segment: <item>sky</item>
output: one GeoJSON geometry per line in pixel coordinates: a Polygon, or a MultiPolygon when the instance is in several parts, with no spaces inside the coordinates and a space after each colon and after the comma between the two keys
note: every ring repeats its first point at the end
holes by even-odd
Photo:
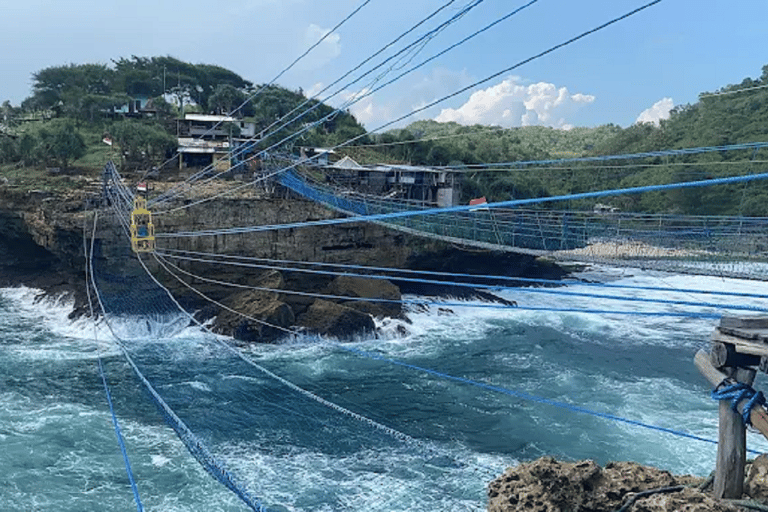
{"type": "MultiPolygon", "coordinates": [[[[664,0],[633,16],[505,73],[500,72],[642,5],[650,0],[539,0],[485,32],[368,96],[372,89],[419,64],[531,0],[480,0],[479,4],[424,45],[376,85],[364,79],[352,84],[359,71],[319,96],[332,105],[347,107],[369,131],[403,126],[420,119],[509,127],[542,125],[565,129],[613,124],[625,127],[639,121],[655,122],[668,116],[671,107],[697,102],[699,94],[760,76],[766,63],[768,0],[664,0]],[[423,111],[424,106],[499,73],[499,75],[423,111]],[[407,119],[388,124],[413,112],[407,119]]],[[[276,80],[277,84],[312,95],[331,84],[450,0],[427,0],[186,0],[182,3],[163,0],[112,1],[108,0],[0,0],[0,100],[17,105],[31,94],[32,74],[46,67],[88,63],[109,64],[120,57],[169,55],[184,61],[220,65],[257,84],[271,82],[321,37],[324,41],[276,80]],[[329,31],[362,4],[362,8],[336,31],[329,31]]],[[[396,50],[436,27],[475,0],[454,0],[440,14],[399,43],[396,50]]],[[[390,50],[372,63],[377,64],[394,52],[390,50]]]]}

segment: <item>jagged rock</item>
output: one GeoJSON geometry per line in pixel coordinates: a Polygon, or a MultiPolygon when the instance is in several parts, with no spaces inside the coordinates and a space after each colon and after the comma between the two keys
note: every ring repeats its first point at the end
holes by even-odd
{"type": "Polygon", "coordinates": [[[291,308],[284,302],[278,299],[276,293],[248,290],[228,297],[223,303],[229,308],[243,314],[238,314],[223,308],[215,320],[214,328],[217,332],[232,336],[243,341],[252,341],[269,342],[285,336],[295,321],[295,316],[291,308]]]}
{"type": "Polygon", "coordinates": [[[745,493],[755,500],[768,501],[768,455],[760,455],[754,460],[750,466],[747,477],[745,481],[745,493]]]}
{"type": "Polygon", "coordinates": [[[329,335],[341,338],[347,338],[353,335],[371,333],[375,332],[375,325],[370,315],[326,300],[317,299],[307,311],[298,318],[298,323],[310,332],[329,335]]]}
{"type": "MultiPolygon", "coordinates": [[[[31,191],[12,182],[0,187],[0,286],[23,284],[43,289],[51,293],[68,292],[76,299],[76,315],[87,310],[84,246],[92,246],[99,271],[130,275],[143,274],[133,254],[126,250],[127,242],[123,228],[115,216],[101,215],[93,231],[94,243],[84,243],[84,208],[93,209],[101,206],[101,182],[97,173],[89,176],[55,176],[56,186],[49,191],[31,191]],[[72,188],[69,179],[83,185],[72,188]]],[[[453,265],[465,273],[483,262],[486,273],[543,276],[527,254],[516,257],[474,253],[460,257],[451,253],[463,251],[446,247],[444,243],[404,234],[375,224],[363,223],[358,225],[322,226],[311,229],[280,230],[260,236],[163,237],[162,249],[167,252],[182,251],[291,261],[296,268],[300,262],[351,263],[380,267],[441,270],[446,261],[458,258],[462,264],[453,265]]],[[[289,316],[288,307],[296,318],[306,313],[314,302],[313,294],[331,291],[335,295],[400,300],[401,292],[420,293],[425,291],[401,289],[387,281],[343,278],[330,285],[332,276],[285,269],[279,288],[286,291],[268,299],[286,303],[265,305],[268,296],[231,295],[231,287],[219,285],[217,281],[256,286],[265,270],[260,267],[217,265],[209,261],[173,261],[192,275],[207,278],[194,280],[192,291],[149,258],[146,266],[187,310],[196,311],[201,318],[219,317],[219,330],[237,336],[240,332],[248,339],[263,339],[269,333],[254,322],[218,310],[208,300],[234,305],[253,302],[251,315],[281,325],[289,316]]],[[[318,204],[247,188],[234,197],[222,197],[192,209],[155,217],[156,234],[240,226],[267,225],[333,218],[336,214],[318,204]]],[[[356,318],[356,329],[343,329],[343,335],[372,329],[370,316],[402,318],[401,304],[341,300],[344,305],[366,314],[356,318]]],[[[434,294],[479,297],[483,292],[454,286],[448,282],[431,288],[434,294]]],[[[157,194],[175,185],[170,182],[155,182],[157,194]]],[[[182,200],[178,198],[173,205],[181,206],[182,200]]],[[[486,293],[488,300],[500,300],[486,293]]]]}
{"type": "Polygon", "coordinates": [[[348,307],[358,310],[376,317],[399,317],[402,309],[400,289],[389,281],[381,279],[376,279],[348,276],[339,276],[328,285],[326,293],[332,295],[373,299],[381,299],[394,302],[349,301],[342,303],[348,307]]]}
{"type": "MultiPolygon", "coordinates": [[[[549,456],[538,460],[511,468],[489,485],[489,512],[529,511],[534,512],[614,512],[634,493],[657,488],[694,484],[698,481],[694,476],[674,476],[668,472],[630,462],[608,463],[604,469],[591,460],[572,463],[559,462],[549,456]]],[[[736,512],[736,508],[724,503],[718,502],[692,486],[678,492],[652,495],[638,499],[632,507],[632,512],[670,512],[674,511],[699,512],[709,511],[726,512],[736,512]]]]}
{"type": "Polygon", "coordinates": [[[631,507],[630,512],[734,512],[742,510],[727,503],[718,501],[706,494],[693,488],[685,488],[679,492],[660,494],[656,494],[640,499],[631,507]]]}

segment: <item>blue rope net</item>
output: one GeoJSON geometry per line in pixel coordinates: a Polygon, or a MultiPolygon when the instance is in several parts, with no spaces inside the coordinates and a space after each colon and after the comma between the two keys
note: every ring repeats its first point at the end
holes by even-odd
{"type": "MultiPolygon", "coordinates": [[[[403,489],[417,485],[419,493],[440,509],[453,509],[467,492],[445,475],[478,470],[462,463],[440,450],[383,425],[387,420],[366,417],[318,397],[319,393],[341,400],[345,395],[334,388],[345,383],[342,377],[319,383],[308,377],[301,388],[303,377],[299,372],[290,383],[200,328],[180,336],[180,331],[190,325],[189,318],[179,313],[179,304],[153,277],[157,270],[146,255],[140,259],[127,248],[127,236],[123,233],[131,196],[115,177],[107,196],[114,215],[102,228],[102,235],[121,235],[126,244],[94,244],[93,269],[105,316],[111,324],[124,323],[120,344],[128,360],[162,414],[191,453],[204,468],[253,510],[267,510],[273,502],[300,509],[308,490],[296,484],[285,488],[275,483],[274,464],[279,467],[281,483],[304,470],[307,457],[319,457],[337,466],[339,484],[332,489],[313,489],[313,503],[321,502],[328,509],[404,510],[423,509],[401,499],[403,489]],[[388,484],[365,491],[376,495],[375,506],[368,500],[361,506],[360,475],[373,480],[388,478],[388,484]],[[412,474],[430,475],[435,472],[435,486],[425,489],[412,482],[412,474]]],[[[358,351],[354,354],[404,370],[417,370],[432,377],[540,403],[564,407],[558,403],[411,364],[397,362],[358,351]]],[[[333,194],[339,208],[357,208],[361,214],[371,213],[370,204],[333,194]]],[[[575,406],[568,406],[568,410],[648,428],[655,427],[609,414],[597,413],[575,406]]],[[[480,491],[494,472],[485,468],[475,481],[480,491]]],[[[707,440],[669,429],[655,429],[700,440],[707,440]]],[[[359,376],[353,376],[355,385],[362,385],[359,376]]],[[[279,360],[275,365],[285,371],[279,360]]]]}
{"type": "Polygon", "coordinates": [[[294,169],[275,174],[275,181],[302,197],[311,200],[348,215],[357,216],[385,215],[399,212],[427,210],[424,215],[384,218],[375,222],[423,236],[484,247],[549,255],[558,259],[591,262],[702,274],[763,279],[768,261],[768,218],[756,217],[697,216],[623,213],[603,213],[522,208],[501,208],[460,211],[436,212],[419,203],[378,197],[317,183],[294,169]]]}
{"type": "MultiPolygon", "coordinates": [[[[129,250],[124,225],[129,196],[116,174],[111,176],[110,217],[103,219],[95,237],[109,238],[109,242],[96,240],[91,262],[94,282],[106,321],[114,331],[124,355],[167,423],[203,468],[253,510],[267,510],[279,505],[305,510],[306,495],[313,493],[312,502],[328,509],[407,510],[414,507],[401,500],[404,490],[423,485],[408,473],[447,472],[462,474],[473,471],[431,446],[328,401],[277,376],[272,371],[246,357],[204,329],[195,327],[174,297],[146,271],[161,274],[148,255],[137,255],[129,250]],[[305,471],[303,457],[336,462],[343,466],[338,475],[355,472],[335,488],[322,490],[292,483],[281,486],[279,482],[292,482],[291,474],[305,471]],[[388,483],[361,490],[359,481],[384,480],[388,483]],[[274,468],[254,461],[272,460],[282,468],[276,477],[274,468]],[[366,494],[365,505],[353,506],[366,494]]],[[[436,485],[434,489],[407,492],[439,504],[439,508],[455,509],[465,490],[456,488],[456,479],[436,485]]],[[[483,475],[469,476],[476,479],[476,503],[482,500],[483,482],[493,477],[493,471],[485,469],[483,475]]]]}

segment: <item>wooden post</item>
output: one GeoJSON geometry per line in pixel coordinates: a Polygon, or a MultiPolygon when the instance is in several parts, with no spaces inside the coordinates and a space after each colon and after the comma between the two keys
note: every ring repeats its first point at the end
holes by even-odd
{"type": "MultiPolygon", "coordinates": [[[[719,405],[719,432],[717,464],[714,485],[714,494],[715,498],[738,499],[742,497],[746,457],[746,428],[740,415],[732,411],[730,401],[721,401],[719,405]]],[[[753,369],[737,368],[727,368],[728,373],[722,373],[725,369],[717,370],[712,364],[710,355],[700,349],[695,358],[695,365],[714,387],[730,377],[731,382],[736,381],[751,385],[757,372],[753,369]]],[[[768,438],[768,415],[763,408],[756,408],[751,411],[750,417],[753,425],[768,438]]],[[[743,399],[737,406],[739,412],[743,412],[743,408],[748,399],[743,399]]]]}
{"type": "MultiPolygon", "coordinates": [[[[719,404],[719,434],[716,471],[713,490],[713,494],[716,499],[738,499],[742,498],[746,458],[746,426],[741,416],[732,410],[730,401],[721,400],[719,404]]],[[[756,370],[738,368],[730,368],[731,376],[734,380],[751,386],[754,381],[756,370]]]]}

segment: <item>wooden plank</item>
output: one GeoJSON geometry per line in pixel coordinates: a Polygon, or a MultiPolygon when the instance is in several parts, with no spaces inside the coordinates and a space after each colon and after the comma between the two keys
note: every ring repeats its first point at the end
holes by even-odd
{"type": "Polygon", "coordinates": [[[741,317],[722,317],[720,323],[720,327],[731,328],[762,329],[768,329],[768,316],[745,316],[741,317]]]}
{"type": "Polygon", "coordinates": [[[757,340],[758,338],[757,331],[753,330],[737,328],[730,328],[718,327],[718,331],[728,335],[750,340],[757,340]]]}
{"type": "Polygon", "coordinates": [[[749,329],[733,328],[729,328],[717,327],[718,331],[722,332],[722,333],[746,339],[757,340],[763,341],[768,340],[768,330],[764,329],[749,329]]]}
{"type": "Polygon", "coordinates": [[[752,340],[747,340],[742,338],[729,335],[716,331],[712,334],[712,341],[721,343],[732,344],[737,352],[741,354],[746,354],[760,356],[768,356],[768,344],[752,340]]]}
{"type": "Polygon", "coordinates": [[[768,360],[767,357],[755,355],[739,353],[736,349],[735,345],[729,343],[713,342],[710,352],[710,359],[712,364],[715,368],[732,367],[758,367],[763,360],[768,360]]]}

